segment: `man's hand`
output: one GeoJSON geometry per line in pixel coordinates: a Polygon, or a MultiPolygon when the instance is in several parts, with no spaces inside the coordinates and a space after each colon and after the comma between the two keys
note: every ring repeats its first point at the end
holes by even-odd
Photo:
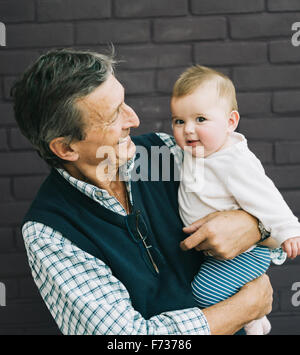
{"type": "Polygon", "coordinates": [[[272,309],[273,295],[273,290],[270,281],[269,277],[265,274],[258,278],[246,284],[241,288],[240,293],[241,295],[246,296],[249,306],[253,305],[252,306],[255,313],[254,319],[258,319],[270,313],[272,309]]]}
{"type": "Polygon", "coordinates": [[[192,234],[180,243],[180,245],[183,250],[188,250],[194,248],[199,251],[201,250],[206,252],[206,253],[219,259],[231,259],[245,251],[255,244],[260,240],[260,233],[258,229],[258,223],[256,218],[244,211],[240,210],[232,210],[234,211],[215,212],[195,222],[191,225],[183,229],[185,233],[192,234]]]}
{"type": "Polygon", "coordinates": [[[227,299],[205,309],[202,310],[207,320],[212,334],[221,335],[234,334],[246,324],[253,320],[261,318],[270,313],[272,309],[273,292],[268,275],[263,275],[258,278],[244,285],[239,292],[227,299]]]}

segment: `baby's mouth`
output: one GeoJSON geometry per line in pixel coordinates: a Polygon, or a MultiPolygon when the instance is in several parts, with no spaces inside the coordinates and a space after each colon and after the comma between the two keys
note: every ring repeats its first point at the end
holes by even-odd
{"type": "Polygon", "coordinates": [[[198,144],[199,142],[200,144],[200,140],[186,140],[187,145],[190,146],[194,146],[198,144]]]}

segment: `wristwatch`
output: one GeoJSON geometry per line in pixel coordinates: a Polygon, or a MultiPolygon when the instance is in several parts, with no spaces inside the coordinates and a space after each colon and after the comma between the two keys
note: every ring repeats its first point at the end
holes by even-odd
{"type": "Polygon", "coordinates": [[[271,233],[265,229],[261,221],[259,221],[258,224],[258,228],[260,232],[261,236],[261,238],[258,243],[262,242],[268,238],[270,237],[271,233]]]}

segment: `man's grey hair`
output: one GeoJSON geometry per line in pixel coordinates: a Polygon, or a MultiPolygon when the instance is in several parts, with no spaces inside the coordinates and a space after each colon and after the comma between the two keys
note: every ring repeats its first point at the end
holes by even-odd
{"type": "Polygon", "coordinates": [[[23,135],[28,138],[39,154],[51,167],[60,167],[66,162],[54,154],[49,147],[49,143],[55,138],[64,137],[66,145],[73,141],[79,141],[85,139],[85,128],[80,109],[75,105],[76,100],[89,94],[107,80],[108,76],[113,73],[115,61],[114,62],[113,47],[110,55],[105,55],[94,52],[69,49],[52,50],[38,58],[35,62],[12,87],[11,94],[14,100],[14,110],[16,120],[23,135]]]}

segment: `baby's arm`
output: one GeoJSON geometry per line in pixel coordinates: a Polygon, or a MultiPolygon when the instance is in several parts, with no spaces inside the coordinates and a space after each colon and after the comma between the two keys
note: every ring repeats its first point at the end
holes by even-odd
{"type": "MultiPolygon", "coordinates": [[[[296,256],[300,255],[300,237],[294,237],[284,241],[281,245],[282,249],[287,253],[287,257],[294,259],[296,256]]],[[[280,245],[274,238],[270,237],[269,238],[258,244],[265,246],[266,246],[272,249],[280,247],[280,245]]]]}
{"type": "MultiPolygon", "coordinates": [[[[241,208],[259,219],[267,230],[271,232],[271,236],[274,240],[270,239],[264,245],[275,247],[282,245],[287,240],[300,235],[300,225],[297,218],[292,212],[275,186],[271,179],[266,176],[263,168],[260,162],[253,154],[249,152],[251,154],[242,155],[236,158],[228,171],[228,177],[226,186],[241,208]],[[272,242],[277,242],[277,245],[272,242]]],[[[288,243],[290,247],[291,242],[288,243]]],[[[294,253],[289,255],[294,255],[294,253]]],[[[298,246],[297,251],[298,254],[298,246]]]]}
{"type": "Polygon", "coordinates": [[[288,239],[282,243],[282,249],[286,252],[288,257],[293,259],[297,256],[300,255],[300,237],[295,237],[288,239]]]}

